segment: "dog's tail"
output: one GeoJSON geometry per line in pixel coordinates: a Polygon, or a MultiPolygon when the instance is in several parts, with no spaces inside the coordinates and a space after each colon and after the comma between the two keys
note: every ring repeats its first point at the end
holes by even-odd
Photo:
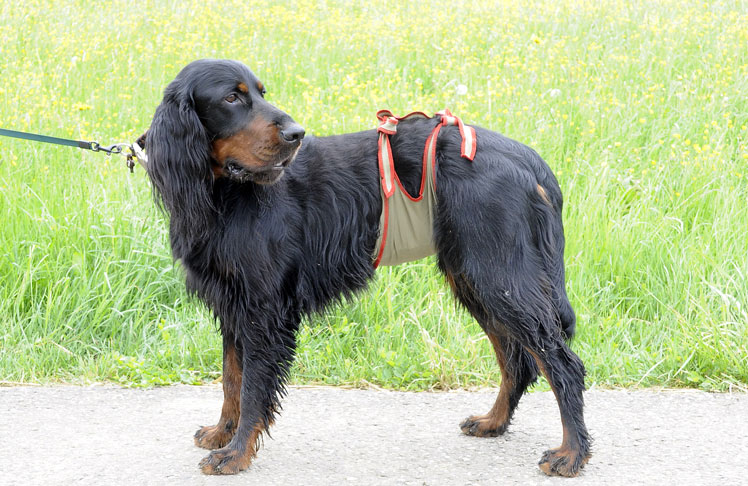
{"type": "Polygon", "coordinates": [[[565,242],[562,221],[562,197],[557,183],[549,181],[547,185],[542,183],[537,185],[537,197],[534,202],[535,211],[537,219],[535,240],[543,260],[543,264],[550,280],[551,294],[553,303],[560,320],[561,329],[567,339],[571,339],[575,333],[576,317],[567,296],[565,286],[564,253],[565,242]]]}

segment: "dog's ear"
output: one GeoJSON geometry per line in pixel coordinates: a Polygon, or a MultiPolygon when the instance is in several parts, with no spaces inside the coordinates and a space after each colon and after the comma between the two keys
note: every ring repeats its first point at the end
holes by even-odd
{"type": "Polygon", "coordinates": [[[208,135],[195,110],[189,87],[179,77],[167,87],[163,100],[156,110],[151,126],[147,133],[146,148],[148,155],[147,172],[152,182],[156,199],[171,216],[172,235],[177,231],[180,235],[200,237],[200,232],[205,230],[205,224],[213,213],[212,195],[213,179],[208,135]]]}

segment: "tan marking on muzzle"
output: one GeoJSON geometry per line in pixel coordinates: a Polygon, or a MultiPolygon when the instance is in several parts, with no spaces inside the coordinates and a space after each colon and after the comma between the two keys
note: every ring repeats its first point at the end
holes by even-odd
{"type": "Polygon", "coordinates": [[[227,159],[234,159],[242,166],[248,169],[261,169],[272,164],[279,151],[280,141],[278,126],[259,116],[254,118],[250,124],[242,130],[232,136],[214,141],[213,146],[212,156],[221,166],[225,166],[227,159]]]}

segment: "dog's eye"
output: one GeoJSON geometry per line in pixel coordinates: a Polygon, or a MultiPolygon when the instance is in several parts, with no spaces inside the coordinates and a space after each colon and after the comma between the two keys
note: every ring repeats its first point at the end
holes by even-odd
{"type": "Polygon", "coordinates": [[[225,98],[225,101],[229,103],[234,103],[238,100],[238,96],[234,93],[232,93],[225,98]]]}
{"type": "Polygon", "coordinates": [[[264,98],[266,93],[266,89],[263,88],[260,93],[263,98],[264,98]]]}

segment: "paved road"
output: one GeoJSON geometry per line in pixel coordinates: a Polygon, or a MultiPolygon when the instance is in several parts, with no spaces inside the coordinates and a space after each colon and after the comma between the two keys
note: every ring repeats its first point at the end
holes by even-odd
{"type": "Polygon", "coordinates": [[[233,477],[202,477],[196,465],[206,452],[193,446],[192,435],[199,425],[212,424],[217,419],[223,395],[218,385],[196,387],[180,386],[143,390],[107,386],[13,387],[0,388],[0,485],[66,484],[331,485],[436,485],[533,484],[566,485],[711,484],[725,486],[748,484],[748,394],[709,394],[692,391],[589,391],[586,395],[588,427],[594,438],[593,457],[577,479],[547,478],[535,466],[544,449],[560,444],[561,427],[553,395],[542,391],[524,396],[510,430],[504,437],[483,439],[461,435],[458,424],[466,415],[488,411],[496,392],[407,393],[329,388],[291,388],[282,415],[250,470],[233,477]]]}

